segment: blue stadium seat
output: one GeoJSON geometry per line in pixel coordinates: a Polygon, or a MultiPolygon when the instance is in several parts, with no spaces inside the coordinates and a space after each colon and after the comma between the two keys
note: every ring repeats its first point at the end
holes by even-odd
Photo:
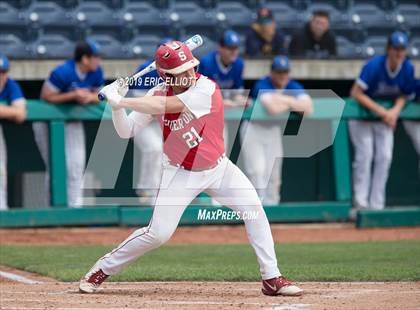
{"type": "Polygon", "coordinates": [[[8,0],[7,3],[8,3],[14,7],[20,10],[25,9],[31,4],[33,0],[8,0]]]}
{"type": "Polygon", "coordinates": [[[418,37],[411,40],[409,50],[409,55],[411,58],[420,59],[420,37],[418,37]]]}
{"type": "Polygon", "coordinates": [[[0,26],[10,25],[11,26],[22,26],[26,23],[25,22],[23,14],[19,12],[19,10],[12,6],[8,3],[2,1],[1,3],[0,1],[0,26]]]}
{"type": "Polygon", "coordinates": [[[340,11],[333,6],[332,4],[324,3],[313,3],[308,6],[308,7],[306,11],[306,16],[308,19],[310,15],[311,16],[314,11],[319,10],[326,11],[329,15],[331,28],[346,26],[350,26],[350,15],[346,12],[340,11]]]}
{"type": "Polygon", "coordinates": [[[139,3],[139,2],[143,3],[147,3],[155,7],[160,8],[168,8],[169,4],[172,0],[126,0],[126,2],[131,3],[139,3]]]}
{"type": "Polygon", "coordinates": [[[350,7],[355,6],[362,4],[365,4],[374,5],[378,7],[382,10],[384,11],[391,12],[395,6],[396,1],[392,0],[351,0],[349,1],[350,7]]]}
{"type": "Polygon", "coordinates": [[[84,37],[87,34],[85,33],[86,29],[72,25],[67,26],[65,25],[55,26],[51,26],[47,25],[49,26],[40,27],[38,31],[39,35],[48,34],[60,35],[67,38],[71,41],[77,41],[84,37]]]}
{"type": "Polygon", "coordinates": [[[175,22],[179,21],[182,25],[186,26],[191,25],[215,25],[216,22],[214,16],[213,12],[210,10],[206,10],[197,5],[196,3],[188,1],[180,1],[182,2],[176,1],[170,8],[170,15],[171,19],[175,22]]]}
{"type": "Polygon", "coordinates": [[[218,3],[215,9],[216,13],[216,18],[221,22],[226,22],[230,26],[240,26],[245,27],[250,25],[255,18],[255,14],[243,4],[239,2],[229,1],[225,1],[227,2],[222,2],[218,3]]]}
{"type": "Polygon", "coordinates": [[[393,19],[391,14],[384,11],[377,6],[369,3],[365,4],[361,2],[360,4],[356,4],[351,8],[350,13],[353,23],[360,26],[364,28],[395,28],[395,23],[393,19]]]}
{"type": "Polygon", "coordinates": [[[169,20],[163,17],[167,16],[162,13],[157,9],[151,5],[147,3],[139,2],[127,3],[120,12],[119,15],[120,20],[125,24],[133,24],[139,26],[147,25],[154,26],[160,26],[165,23],[168,24],[169,20]]]}
{"type": "Polygon", "coordinates": [[[97,35],[93,35],[89,36],[89,38],[94,40],[98,45],[100,49],[102,57],[105,58],[110,58],[114,59],[123,58],[127,58],[129,57],[127,52],[125,48],[123,47],[122,43],[117,40],[113,37],[109,35],[103,34],[99,34],[97,35]]]}
{"type": "Polygon", "coordinates": [[[54,4],[55,3],[61,7],[64,8],[68,9],[72,9],[76,7],[79,2],[78,0],[54,0],[54,4]]]}
{"type": "Polygon", "coordinates": [[[128,53],[130,57],[135,58],[153,58],[158,44],[159,44],[160,40],[159,36],[149,35],[139,35],[133,39],[128,45],[128,53]]]}
{"type": "Polygon", "coordinates": [[[358,58],[361,56],[361,52],[362,50],[360,46],[358,46],[351,41],[346,38],[342,36],[338,36],[336,37],[337,49],[337,57],[340,58],[352,59],[353,58],[358,58]]]}
{"type": "Polygon", "coordinates": [[[420,5],[412,4],[399,4],[396,9],[395,12],[397,22],[403,25],[407,25],[411,28],[420,28],[420,5]]]}
{"type": "Polygon", "coordinates": [[[74,42],[70,41],[66,37],[59,35],[51,34],[46,34],[40,36],[31,46],[32,55],[36,58],[47,58],[60,59],[72,57],[74,49],[74,42]]]}
{"type": "Polygon", "coordinates": [[[20,58],[28,58],[30,54],[30,53],[23,41],[15,35],[8,34],[6,35],[0,35],[0,51],[6,55],[10,58],[15,58],[13,59],[20,58]]]}
{"type": "Polygon", "coordinates": [[[30,23],[44,25],[70,25],[74,24],[71,14],[65,11],[62,7],[51,1],[35,2],[25,11],[25,18],[29,24],[30,23]]]}
{"type": "Polygon", "coordinates": [[[362,55],[365,57],[370,57],[378,55],[381,55],[385,53],[387,41],[387,37],[385,36],[369,36],[365,42],[362,47],[362,55]]]}
{"type": "Polygon", "coordinates": [[[106,6],[98,1],[86,1],[88,2],[83,2],[79,4],[76,8],[73,13],[76,20],[80,23],[90,25],[95,25],[99,26],[100,25],[106,26],[119,24],[118,15],[112,11],[106,6]]]}
{"type": "Polygon", "coordinates": [[[295,27],[298,22],[302,20],[302,14],[300,14],[293,8],[284,3],[282,3],[275,1],[268,1],[265,6],[271,10],[272,10],[275,19],[277,23],[280,28],[289,27],[295,27]]]}

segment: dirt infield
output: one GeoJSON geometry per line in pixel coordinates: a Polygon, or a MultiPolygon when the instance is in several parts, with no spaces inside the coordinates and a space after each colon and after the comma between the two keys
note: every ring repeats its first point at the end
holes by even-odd
{"type": "MultiPolygon", "coordinates": [[[[251,282],[169,282],[105,283],[100,291],[92,296],[77,293],[77,283],[65,283],[44,277],[6,267],[0,265],[0,272],[5,272],[38,282],[34,284],[27,284],[0,277],[0,308],[6,310],[66,309],[71,310],[110,309],[132,310],[145,309],[265,309],[269,310],[346,309],[393,309],[420,309],[420,282],[370,282],[336,283],[327,282],[319,283],[313,282],[297,283],[306,291],[302,297],[271,297],[263,296],[260,291],[260,283],[251,282]]],[[[336,242],[420,239],[420,228],[376,229],[356,230],[352,224],[311,224],[309,225],[272,225],[274,240],[279,243],[304,242],[336,242]]],[[[45,245],[88,244],[114,245],[126,238],[135,228],[57,228],[53,229],[14,229],[0,230],[0,244],[34,244],[45,245]]],[[[243,226],[204,226],[200,227],[180,227],[171,240],[171,244],[208,243],[216,244],[231,243],[247,243],[247,237],[243,226]]]]}
{"type": "Polygon", "coordinates": [[[420,307],[420,283],[329,283],[299,283],[306,293],[300,297],[268,297],[261,294],[259,283],[251,282],[247,283],[217,282],[150,282],[128,283],[106,283],[98,293],[93,295],[78,294],[77,289],[77,283],[48,282],[30,285],[13,282],[1,283],[1,309],[10,310],[66,309],[72,310],[107,309],[123,309],[127,310],[142,309],[255,309],[285,310],[326,309],[370,309],[375,310],[394,309],[414,310],[420,307]]]}
{"type": "MultiPolygon", "coordinates": [[[[408,228],[395,228],[357,229],[351,224],[276,224],[271,226],[274,240],[279,243],[324,242],[376,241],[385,240],[420,240],[420,227],[408,228]]],[[[68,244],[83,245],[95,244],[100,245],[112,245],[117,244],[126,238],[135,228],[48,228],[43,229],[0,229],[0,244],[25,244],[64,245],[68,244]]],[[[229,226],[213,226],[179,227],[169,242],[171,244],[225,244],[244,243],[248,242],[245,230],[243,225],[229,226]]]]}

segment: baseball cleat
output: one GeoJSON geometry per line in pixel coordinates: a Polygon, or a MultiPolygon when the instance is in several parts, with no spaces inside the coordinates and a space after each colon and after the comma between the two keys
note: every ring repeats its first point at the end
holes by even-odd
{"type": "Polygon", "coordinates": [[[273,296],[279,295],[288,296],[300,296],[303,294],[303,290],[282,276],[278,277],[262,281],[262,293],[266,295],[273,296]]]}
{"type": "Polygon", "coordinates": [[[82,293],[94,293],[98,288],[108,277],[101,269],[93,268],[80,280],[79,287],[79,291],[82,293]]]}

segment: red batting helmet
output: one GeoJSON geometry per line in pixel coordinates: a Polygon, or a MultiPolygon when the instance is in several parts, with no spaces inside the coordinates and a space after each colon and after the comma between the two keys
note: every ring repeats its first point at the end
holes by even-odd
{"type": "Polygon", "coordinates": [[[183,42],[177,41],[172,41],[165,44],[159,46],[155,54],[156,67],[158,71],[161,76],[165,76],[165,74],[178,74],[186,71],[197,66],[200,62],[193,55],[191,51],[183,42]]]}

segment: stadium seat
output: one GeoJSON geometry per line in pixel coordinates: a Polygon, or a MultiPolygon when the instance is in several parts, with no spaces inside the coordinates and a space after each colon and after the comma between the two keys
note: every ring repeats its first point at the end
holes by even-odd
{"type": "Polygon", "coordinates": [[[19,12],[19,10],[12,6],[8,3],[4,2],[0,2],[0,26],[10,25],[11,26],[22,26],[26,23],[25,22],[23,14],[19,12]]]}
{"type": "Polygon", "coordinates": [[[30,52],[25,45],[22,40],[16,36],[11,34],[7,34],[5,35],[0,35],[0,51],[6,55],[10,58],[17,59],[27,58],[30,57],[30,52]]]}
{"type": "Polygon", "coordinates": [[[206,10],[202,8],[193,2],[185,1],[180,2],[176,1],[170,8],[170,18],[175,22],[180,22],[183,26],[194,25],[215,25],[214,13],[210,10],[206,10]]]}
{"type": "Polygon", "coordinates": [[[112,11],[99,1],[89,1],[87,2],[83,2],[78,6],[76,8],[73,13],[76,20],[80,23],[90,25],[97,25],[97,26],[101,25],[106,26],[119,24],[119,20],[117,14],[112,11]]]}
{"type": "Polygon", "coordinates": [[[363,45],[362,50],[362,56],[365,57],[370,57],[384,54],[386,49],[387,39],[387,37],[383,36],[372,36],[367,38],[367,39],[363,45]]]}
{"type": "Polygon", "coordinates": [[[280,28],[289,27],[296,27],[297,20],[298,21],[302,20],[302,14],[300,14],[294,9],[287,5],[287,4],[274,1],[268,1],[265,6],[271,10],[277,23],[280,28]]]}
{"type": "Polygon", "coordinates": [[[420,5],[412,4],[399,4],[396,9],[395,12],[396,21],[400,24],[407,25],[411,28],[420,28],[420,5]]]}
{"type": "Polygon", "coordinates": [[[54,0],[54,4],[55,3],[61,7],[64,8],[68,9],[72,9],[76,7],[79,2],[78,0],[54,0]]]}
{"type": "Polygon", "coordinates": [[[42,58],[59,59],[68,58],[72,57],[74,49],[74,42],[72,42],[65,37],[60,35],[51,34],[46,34],[41,36],[32,44],[31,49],[32,55],[36,58],[42,58]]]}
{"type": "Polygon", "coordinates": [[[345,26],[350,26],[350,17],[348,13],[346,12],[340,11],[333,6],[333,5],[326,3],[313,3],[308,6],[308,7],[306,11],[306,18],[310,17],[314,11],[320,10],[328,12],[329,15],[331,28],[333,28],[345,26]]]}
{"type": "Polygon", "coordinates": [[[240,26],[245,27],[250,25],[254,19],[254,13],[244,5],[241,2],[227,1],[218,3],[215,9],[216,15],[217,20],[222,23],[226,23],[230,26],[240,26]]]}
{"type": "Polygon", "coordinates": [[[27,8],[32,2],[32,0],[8,0],[7,3],[8,3],[17,9],[22,10],[27,8]]]}
{"type": "Polygon", "coordinates": [[[337,37],[338,36],[342,36],[355,43],[361,44],[364,43],[367,37],[367,31],[361,29],[349,27],[341,27],[333,30],[337,37]]]}
{"type": "Polygon", "coordinates": [[[125,1],[123,0],[101,0],[100,2],[104,4],[108,7],[112,9],[120,9],[123,5],[125,1]]]}
{"type": "Polygon", "coordinates": [[[86,31],[87,29],[75,26],[76,25],[71,25],[67,26],[63,25],[57,26],[51,26],[50,25],[46,26],[40,27],[38,31],[39,35],[48,34],[60,35],[65,37],[72,41],[76,41],[79,40],[85,36],[86,36],[86,31]]]}
{"type": "Polygon", "coordinates": [[[105,58],[110,58],[114,59],[119,58],[129,58],[128,54],[126,50],[121,43],[113,37],[109,35],[103,34],[99,34],[97,35],[93,35],[89,36],[89,38],[94,40],[98,45],[100,49],[102,57],[105,58]]]}
{"type": "Polygon", "coordinates": [[[350,59],[355,58],[359,58],[361,55],[361,51],[362,51],[360,46],[358,46],[351,41],[346,38],[342,36],[338,36],[336,37],[337,49],[337,57],[340,58],[350,59]]]}
{"type": "Polygon", "coordinates": [[[420,37],[418,37],[411,40],[409,50],[409,55],[411,58],[420,59],[420,37]]]}
{"type": "Polygon", "coordinates": [[[172,0],[128,0],[125,2],[134,3],[139,3],[137,2],[147,3],[155,7],[160,8],[168,8],[169,4],[172,0]]]}
{"type": "Polygon", "coordinates": [[[160,41],[160,39],[158,36],[150,35],[139,35],[133,39],[128,45],[128,53],[130,57],[135,58],[153,58],[156,50],[156,48],[160,41]]]}
{"type": "Polygon", "coordinates": [[[125,5],[119,14],[119,18],[124,24],[145,25],[159,26],[163,24],[169,22],[163,18],[165,16],[157,9],[148,3],[138,2],[132,2],[134,3],[129,3],[125,5]]]}
{"type": "Polygon", "coordinates": [[[360,3],[362,4],[357,4],[352,7],[350,11],[351,18],[353,23],[360,26],[364,28],[395,28],[395,23],[393,19],[391,14],[386,12],[382,10],[377,6],[373,4],[369,4],[360,3]]]}
{"type": "MultiPolygon", "coordinates": [[[[382,10],[389,13],[393,10],[397,1],[393,0],[349,0],[350,7],[353,6],[357,6],[361,4],[365,4],[372,5],[379,7],[382,10]]],[[[400,1],[402,0],[398,0],[398,2],[400,1]]]]}
{"type": "Polygon", "coordinates": [[[67,12],[61,7],[55,3],[51,1],[35,2],[25,11],[25,18],[28,23],[44,25],[67,25],[74,24],[72,18],[71,14],[67,12]]]}

